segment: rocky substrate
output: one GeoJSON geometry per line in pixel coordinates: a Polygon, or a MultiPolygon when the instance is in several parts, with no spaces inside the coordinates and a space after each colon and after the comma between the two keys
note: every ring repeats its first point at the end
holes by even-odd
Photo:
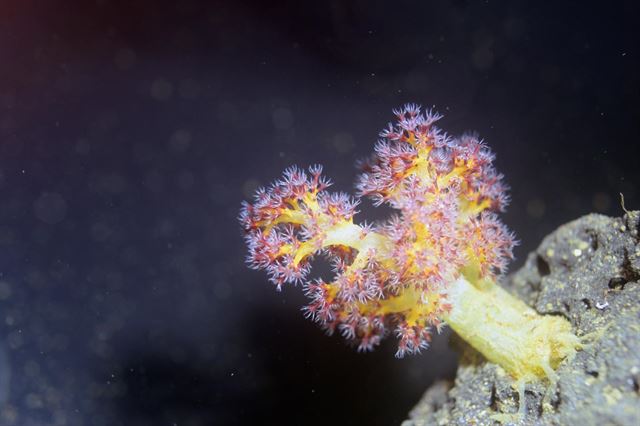
{"type": "Polygon", "coordinates": [[[633,211],[620,218],[591,214],[563,226],[545,238],[537,250],[529,255],[525,266],[506,280],[505,287],[520,297],[542,314],[563,315],[571,322],[578,336],[591,336],[590,342],[570,360],[565,360],[557,370],[559,381],[551,389],[547,383],[528,384],[526,388],[526,414],[524,418],[515,417],[520,402],[512,380],[500,367],[486,361],[468,345],[459,340],[453,340],[461,353],[460,365],[454,382],[440,381],[428,389],[402,426],[445,425],[492,425],[501,423],[531,425],[640,425],[640,211],[633,211]]]}

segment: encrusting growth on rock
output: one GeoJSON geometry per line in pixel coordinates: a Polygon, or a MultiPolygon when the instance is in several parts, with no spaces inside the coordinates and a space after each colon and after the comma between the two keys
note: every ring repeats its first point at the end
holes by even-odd
{"type": "Polygon", "coordinates": [[[492,165],[494,156],[488,147],[473,134],[451,137],[434,125],[442,116],[410,104],[394,112],[398,121],[382,131],[373,156],[362,163],[357,185],[358,197],[328,192],[330,181],[322,176],[321,166],[311,166],[307,172],[295,167],[285,170],[283,178],[257,192],[253,203],[244,202],[240,216],[249,252],[247,262],[251,268],[265,270],[278,289],[288,283],[301,283],[310,303],[302,309],[306,316],[316,321],[330,334],[338,330],[346,339],[357,341],[359,351],[371,350],[389,333],[399,337],[397,357],[415,353],[428,346],[432,328],[439,331],[445,322],[489,360],[500,365],[520,383],[546,378],[553,380],[554,370],[562,360],[573,354],[581,343],[563,317],[540,315],[497,285],[497,277],[505,271],[516,240],[496,215],[509,203],[501,176],[492,165]],[[385,222],[375,225],[353,223],[359,198],[369,196],[376,205],[387,204],[398,212],[385,222]],[[307,279],[313,257],[321,254],[331,261],[335,275],[331,281],[307,279]]]}

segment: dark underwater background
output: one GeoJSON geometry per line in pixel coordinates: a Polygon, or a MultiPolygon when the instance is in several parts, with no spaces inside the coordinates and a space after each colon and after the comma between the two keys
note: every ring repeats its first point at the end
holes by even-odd
{"type": "MultiPolygon", "coordinates": [[[[339,337],[327,337],[299,311],[304,299],[299,288],[288,287],[278,294],[263,273],[248,270],[243,263],[245,249],[237,219],[241,201],[277,177],[287,166],[322,163],[336,190],[353,191],[356,160],[370,154],[380,129],[393,119],[391,109],[409,101],[431,106],[445,115],[439,126],[453,134],[476,130],[497,154],[496,166],[511,186],[512,203],[502,218],[521,240],[511,270],[518,268],[546,234],[566,222],[592,212],[618,216],[623,213],[619,193],[624,194],[626,209],[639,209],[640,55],[636,2],[417,1],[161,1],[140,0],[34,1],[5,1],[0,7],[0,425],[123,425],[184,426],[266,424],[287,425],[398,425],[432,381],[454,377],[456,358],[444,333],[424,354],[395,360],[393,337],[373,353],[359,354],[339,337]]],[[[383,218],[390,212],[364,203],[359,219],[383,218]]]]}

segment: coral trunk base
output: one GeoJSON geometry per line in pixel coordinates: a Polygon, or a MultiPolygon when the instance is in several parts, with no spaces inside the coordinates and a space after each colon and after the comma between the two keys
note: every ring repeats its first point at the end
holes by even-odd
{"type": "Polygon", "coordinates": [[[559,316],[541,315],[520,300],[512,296],[498,285],[491,283],[478,289],[462,275],[449,287],[448,299],[453,308],[444,318],[454,331],[489,360],[501,366],[517,380],[527,382],[546,377],[553,381],[555,376],[554,371],[562,360],[573,355],[580,346],[580,339],[571,331],[571,324],[564,318],[559,316]]]}

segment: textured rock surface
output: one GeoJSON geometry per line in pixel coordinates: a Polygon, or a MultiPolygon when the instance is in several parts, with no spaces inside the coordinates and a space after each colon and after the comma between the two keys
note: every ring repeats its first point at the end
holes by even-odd
{"type": "MultiPolygon", "coordinates": [[[[559,381],[552,389],[546,383],[528,384],[526,388],[526,415],[523,420],[512,416],[503,423],[542,425],[640,425],[640,212],[635,211],[617,219],[594,214],[586,216],[561,227],[545,239],[536,252],[530,254],[524,267],[508,279],[506,286],[541,313],[563,315],[571,321],[578,336],[593,333],[592,343],[558,367],[559,381]],[[549,402],[542,404],[546,392],[550,393],[549,402]]],[[[455,341],[462,354],[455,382],[439,382],[428,390],[402,426],[443,425],[486,425],[499,424],[496,414],[516,412],[519,404],[517,391],[512,387],[513,382],[500,367],[484,361],[480,355],[462,341],[455,341]]]]}

